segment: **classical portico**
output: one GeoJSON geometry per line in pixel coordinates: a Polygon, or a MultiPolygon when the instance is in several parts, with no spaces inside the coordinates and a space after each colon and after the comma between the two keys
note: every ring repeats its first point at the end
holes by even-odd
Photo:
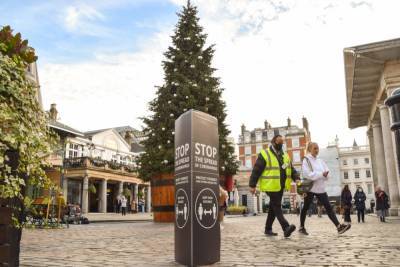
{"type": "Polygon", "coordinates": [[[99,166],[98,163],[94,164],[89,157],[82,157],[80,158],[66,159],[65,166],[65,172],[63,184],[63,189],[68,201],[82,206],[82,213],[97,212],[104,213],[111,212],[115,212],[115,209],[117,196],[122,194],[128,190],[128,201],[129,205],[134,201],[135,205],[132,209],[138,210],[137,208],[140,192],[145,193],[142,197],[145,201],[146,206],[144,211],[150,212],[151,208],[150,185],[138,178],[136,172],[132,172],[125,170],[123,166],[111,168],[106,164],[103,166],[99,166]]]}
{"type": "Polygon", "coordinates": [[[374,180],[375,186],[380,185],[389,195],[391,204],[390,215],[399,215],[400,201],[400,182],[396,152],[397,154],[394,135],[390,128],[391,122],[391,115],[389,109],[383,104],[385,100],[392,95],[394,91],[400,90],[400,39],[392,40],[362,45],[344,49],[345,70],[349,128],[353,129],[362,126],[366,126],[371,149],[371,154],[374,177],[378,177],[374,180]]]}

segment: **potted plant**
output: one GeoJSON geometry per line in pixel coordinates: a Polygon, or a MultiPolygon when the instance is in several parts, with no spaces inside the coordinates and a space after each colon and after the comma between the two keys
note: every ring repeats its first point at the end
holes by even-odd
{"type": "Polygon", "coordinates": [[[96,194],[97,190],[94,184],[92,183],[91,183],[88,188],[88,191],[93,194],[96,194]]]}

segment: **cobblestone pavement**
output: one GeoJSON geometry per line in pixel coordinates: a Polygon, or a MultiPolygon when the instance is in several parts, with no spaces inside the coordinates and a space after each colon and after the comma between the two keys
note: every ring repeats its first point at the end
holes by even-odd
{"type": "MultiPolygon", "coordinates": [[[[267,237],[262,234],[266,215],[259,216],[226,218],[223,224],[221,252],[221,261],[213,266],[400,266],[400,220],[394,220],[387,223],[381,223],[375,218],[367,216],[364,224],[353,223],[351,230],[340,236],[325,214],[321,219],[315,216],[307,218],[306,225],[310,235],[306,236],[301,235],[296,231],[289,239],[284,239],[277,220],[274,224],[274,230],[280,234],[276,237],[267,237]]],[[[69,229],[49,230],[24,230],[21,246],[21,266],[174,266],[180,266],[174,262],[174,237],[172,224],[157,224],[150,222],[138,222],[134,223],[118,223],[79,225],[72,225],[69,229]]],[[[298,225],[299,218],[295,215],[286,215],[289,221],[298,225]]]]}

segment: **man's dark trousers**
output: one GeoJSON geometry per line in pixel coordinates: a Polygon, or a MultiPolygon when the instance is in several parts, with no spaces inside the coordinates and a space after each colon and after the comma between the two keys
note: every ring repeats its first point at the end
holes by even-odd
{"type": "Polygon", "coordinates": [[[285,218],[284,218],[281,206],[281,203],[283,195],[283,190],[282,190],[278,192],[267,192],[267,194],[270,198],[269,209],[265,227],[265,231],[269,231],[272,230],[272,225],[275,219],[276,218],[277,218],[284,232],[289,225],[289,224],[285,218]]]}

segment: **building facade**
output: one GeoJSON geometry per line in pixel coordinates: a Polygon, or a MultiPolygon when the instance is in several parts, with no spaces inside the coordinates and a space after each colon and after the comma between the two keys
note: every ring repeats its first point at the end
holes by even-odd
{"type": "Polygon", "coordinates": [[[282,135],[285,139],[284,149],[289,155],[295,168],[300,170],[301,166],[301,160],[304,156],[306,152],[306,145],[310,140],[310,133],[307,119],[303,117],[303,128],[291,124],[290,118],[288,118],[286,126],[274,127],[266,121],[264,123],[264,128],[257,128],[251,131],[246,130],[245,125],[242,125],[241,133],[238,143],[240,164],[248,168],[252,168],[261,150],[267,148],[270,144],[272,137],[278,134],[282,135]]]}
{"type": "Polygon", "coordinates": [[[371,161],[370,150],[369,146],[359,146],[355,143],[352,147],[343,147],[339,148],[339,153],[340,171],[342,186],[348,185],[353,197],[358,187],[361,187],[366,195],[367,199],[365,203],[368,210],[371,206],[371,202],[375,201],[374,192],[374,187],[372,167],[371,161]]]}
{"type": "Polygon", "coordinates": [[[393,117],[387,106],[384,105],[384,101],[396,92],[400,92],[400,39],[385,41],[346,48],[344,50],[344,55],[348,117],[348,127],[352,129],[363,126],[367,126],[367,133],[371,150],[371,160],[374,180],[374,184],[380,186],[389,194],[391,206],[389,211],[391,215],[399,215],[400,201],[400,192],[399,161],[396,156],[400,151],[397,151],[395,137],[390,128],[393,117]]]}
{"type": "MultiPolygon", "coordinates": [[[[264,203],[269,203],[269,198],[265,193],[259,192],[254,196],[249,193],[248,182],[252,169],[261,150],[268,148],[273,137],[278,134],[282,135],[285,140],[283,149],[286,151],[292,160],[293,165],[296,170],[301,171],[302,159],[306,153],[306,147],[310,140],[310,133],[307,119],[302,117],[303,128],[291,124],[291,119],[287,118],[287,125],[278,127],[274,127],[266,121],[264,123],[264,128],[257,128],[251,131],[246,130],[245,124],[241,128],[241,135],[239,135],[238,147],[240,167],[238,174],[234,178],[239,195],[239,203],[248,207],[249,211],[253,213],[261,212],[264,203]]],[[[294,183],[290,191],[285,193],[282,201],[284,207],[293,208],[295,204],[296,196],[297,195],[294,183]]]]}
{"type": "Polygon", "coordinates": [[[329,178],[326,183],[325,188],[330,200],[336,202],[336,204],[340,204],[340,199],[342,187],[342,183],[340,166],[339,153],[338,140],[336,139],[334,143],[328,145],[327,147],[323,148],[320,147],[319,154],[318,156],[325,162],[328,167],[329,171],[329,178]]]}
{"type": "Polygon", "coordinates": [[[60,137],[60,149],[50,156],[49,161],[53,167],[46,171],[47,175],[60,187],[68,203],[80,205],[83,213],[94,212],[115,212],[117,196],[124,194],[128,199],[129,204],[135,204],[130,208],[150,212],[151,206],[151,193],[150,184],[139,179],[136,170],[135,159],[141,152],[133,152],[135,140],[135,133],[129,126],[92,131],[83,133],[57,121],[57,107],[53,104],[50,110],[50,120],[49,125],[60,137]]]}

